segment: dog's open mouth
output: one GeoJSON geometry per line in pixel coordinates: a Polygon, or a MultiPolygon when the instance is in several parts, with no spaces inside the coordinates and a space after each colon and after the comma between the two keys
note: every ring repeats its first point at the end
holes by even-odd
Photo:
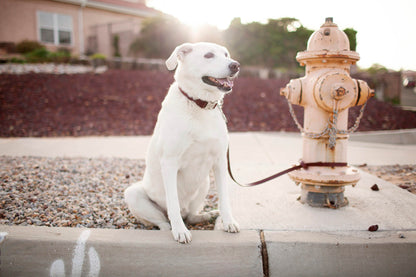
{"type": "Polygon", "coordinates": [[[232,90],[234,81],[233,82],[233,78],[229,77],[223,78],[216,78],[208,76],[203,76],[205,77],[202,77],[203,82],[209,85],[217,87],[220,90],[225,91],[227,92],[232,90]]]}

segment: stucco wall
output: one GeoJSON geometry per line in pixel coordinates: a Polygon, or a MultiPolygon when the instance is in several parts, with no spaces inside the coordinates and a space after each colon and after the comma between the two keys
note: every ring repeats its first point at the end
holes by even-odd
{"type": "MultiPolygon", "coordinates": [[[[69,15],[72,17],[72,44],[64,47],[71,49],[72,54],[76,55],[88,51],[88,38],[94,36],[96,37],[98,44],[98,49],[93,49],[109,57],[112,56],[114,52],[112,43],[113,39],[113,35],[119,33],[121,38],[120,43],[120,50],[123,56],[127,56],[129,44],[133,38],[139,34],[141,24],[143,17],[89,7],[81,7],[77,5],[53,1],[41,0],[0,0],[0,42],[12,42],[17,43],[25,39],[39,41],[37,12],[41,11],[69,15]],[[83,42],[80,38],[80,26],[82,26],[83,42]],[[84,49],[82,50],[82,44],[84,49]]],[[[59,46],[51,44],[45,44],[49,49],[54,50],[59,46]]]]}
{"type": "MultiPolygon", "coordinates": [[[[38,29],[37,12],[40,11],[63,14],[68,15],[72,17],[73,30],[72,37],[72,44],[67,46],[74,53],[79,53],[78,12],[78,6],[51,1],[37,0],[24,1],[22,0],[0,0],[0,42],[14,42],[16,43],[26,39],[39,41],[38,29]]],[[[57,47],[52,44],[44,44],[49,48],[55,49],[57,47]]]]}
{"type": "MultiPolygon", "coordinates": [[[[109,57],[113,55],[114,52],[112,42],[114,34],[119,34],[127,31],[135,35],[138,35],[140,31],[140,27],[143,19],[137,16],[124,15],[107,11],[102,11],[98,12],[95,10],[90,8],[83,9],[84,19],[85,51],[89,50],[87,42],[89,38],[96,36],[97,37],[98,47],[97,52],[104,54],[109,57]]],[[[127,49],[126,45],[122,45],[124,41],[120,41],[119,45],[123,56],[127,56],[127,49]]]]}

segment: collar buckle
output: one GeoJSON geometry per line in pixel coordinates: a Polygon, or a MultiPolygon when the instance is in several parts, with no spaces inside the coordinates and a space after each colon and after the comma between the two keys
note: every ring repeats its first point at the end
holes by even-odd
{"type": "Polygon", "coordinates": [[[207,106],[206,104],[205,109],[212,109],[217,108],[215,107],[219,104],[216,102],[207,102],[207,106]]]}

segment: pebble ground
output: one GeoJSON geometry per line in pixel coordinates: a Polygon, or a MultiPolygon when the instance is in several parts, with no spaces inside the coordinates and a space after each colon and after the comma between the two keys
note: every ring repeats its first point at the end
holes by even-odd
{"type": "Polygon", "coordinates": [[[405,189],[414,194],[416,194],[416,165],[401,165],[395,164],[397,165],[376,166],[362,165],[358,167],[365,171],[377,176],[379,178],[383,179],[396,185],[403,189],[405,189]]]}
{"type": "MultiPolygon", "coordinates": [[[[123,198],[123,192],[129,185],[142,179],[145,166],[144,160],[113,158],[51,158],[29,157],[10,157],[0,156],[0,224],[15,225],[26,225],[64,227],[77,227],[123,229],[147,229],[143,224],[138,223],[128,210],[123,198]]],[[[217,208],[217,194],[211,181],[211,188],[207,196],[204,211],[210,211],[217,208]]],[[[213,221],[203,224],[189,225],[189,229],[214,229],[213,221]]]]}

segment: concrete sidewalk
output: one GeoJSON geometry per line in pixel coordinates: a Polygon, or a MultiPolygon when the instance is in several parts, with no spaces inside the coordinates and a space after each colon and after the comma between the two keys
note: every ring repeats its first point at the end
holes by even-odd
{"type": "MultiPolygon", "coordinates": [[[[19,156],[30,156],[53,157],[59,156],[74,157],[116,157],[138,159],[144,159],[149,141],[151,136],[137,136],[109,137],[75,137],[19,138],[0,138],[0,155],[19,156]]],[[[361,164],[366,162],[373,165],[380,164],[397,164],[416,163],[416,158],[413,154],[416,144],[416,129],[407,130],[355,133],[351,135],[348,152],[349,164],[361,164]]],[[[270,162],[288,164],[295,163],[300,159],[302,151],[301,133],[269,132],[248,132],[246,133],[230,133],[230,146],[236,159],[240,160],[270,162]]]]}
{"type": "MultiPolygon", "coordinates": [[[[362,178],[355,188],[347,187],[345,195],[349,200],[349,206],[337,210],[314,208],[302,204],[296,200],[301,191],[286,175],[258,187],[246,188],[231,185],[232,208],[236,219],[243,229],[240,234],[228,234],[221,231],[193,231],[192,245],[179,245],[172,240],[169,232],[134,230],[118,230],[0,226],[0,230],[5,238],[1,246],[1,273],[5,276],[64,276],[71,272],[75,276],[113,276],[263,276],[325,276],[329,275],[346,276],[412,276],[416,270],[416,217],[414,213],[416,206],[416,196],[371,175],[362,173],[362,178]],[[368,226],[378,224],[378,232],[368,232],[368,226]],[[376,182],[381,190],[376,192],[369,189],[376,182]]],[[[253,181],[289,167],[297,162],[301,156],[302,143],[300,133],[230,133],[231,163],[235,177],[242,182],[253,181]]],[[[111,157],[144,158],[149,137],[89,137],[85,138],[54,138],[0,139],[0,155],[23,156],[111,157]]],[[[416,141],[411,140],[416,131],[412,130],[407,135],[402,133],[358,134],[349,141],[348,160],[350,164],[386,165],[391,164],[416,164],[416,141]],[[370,138],[372,142],[364,142],[370,138]]]]}

